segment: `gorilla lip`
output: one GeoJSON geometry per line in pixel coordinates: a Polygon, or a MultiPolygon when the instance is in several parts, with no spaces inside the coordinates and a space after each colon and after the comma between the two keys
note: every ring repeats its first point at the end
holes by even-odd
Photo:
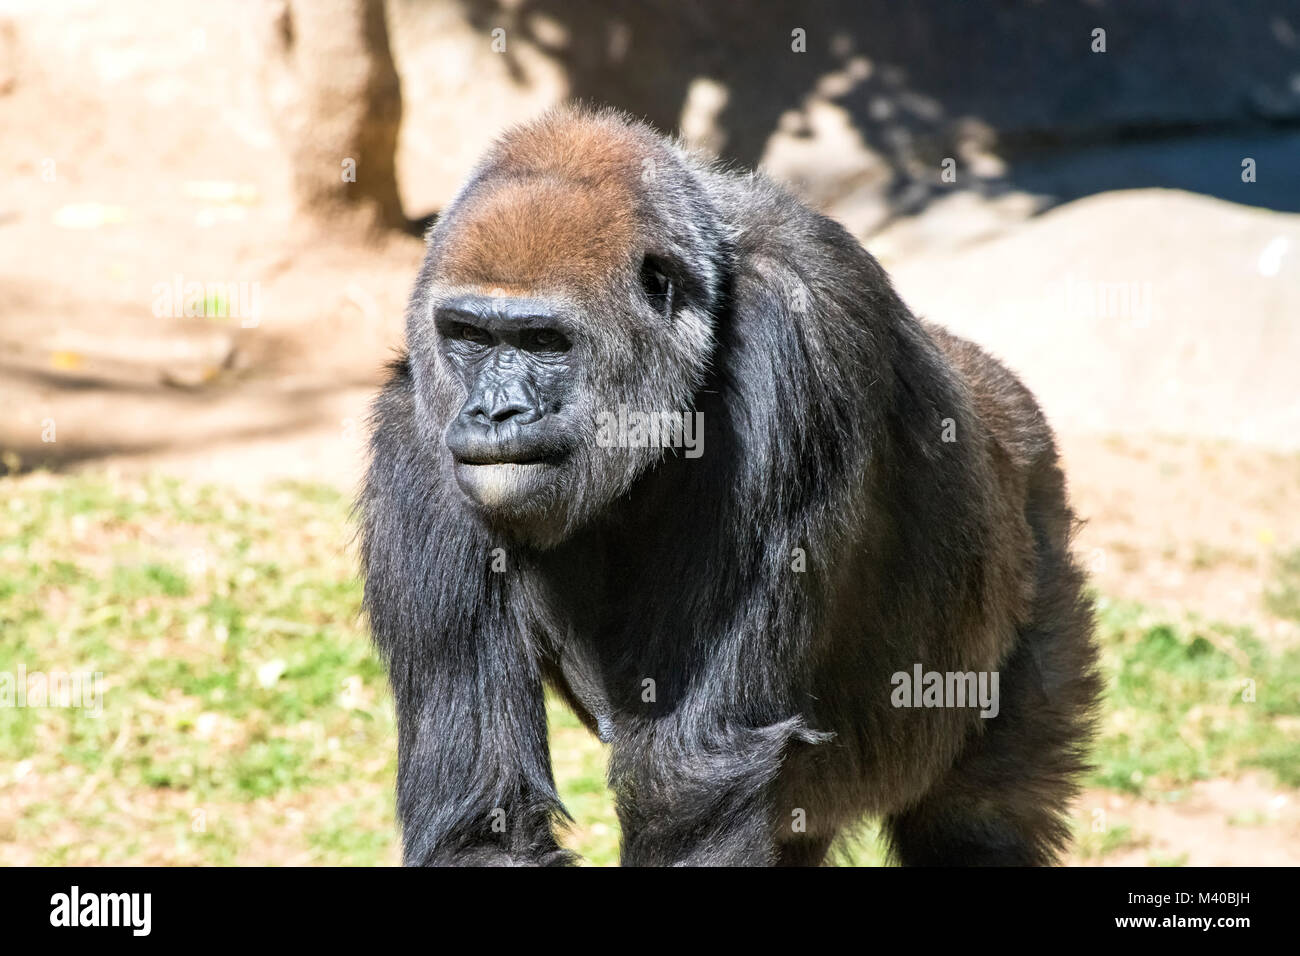
{"type": "Polygon", "coordinates": [[[454,463],[454,472],[457,483],[465,494],[485,508],[500,509],[523,504],[546,485],[546,475],[554,465],[562,461],[564,454],[551,443],[519,440],[517,436],[494,440],[477,436],[468,438],[463,434],[449,436],[448,444],[454,463]]]}
{"type": "Polygon", "coordinates": [[[541,464],[546,462],[546,458],[531,456],[512,457],[503,455],[498,457],[474,456],[456,457],[455,462],[459,466],[482,467],[508,465],[522,465],[541,464]]]}
{"type": "Polygon", "coordinates": [[[551,434],[520,435],[518,428],[495,428],[493,434],[453,425],[446,434],[445,443],[457,467],[464,466],[520,465],[531,464],[558,464],[568,449],[551,434]]]}
{"type": "Polygon", "coordinates": [[[474,453],[469,452],[453,456],[456,467],[489,467],[494,466],[555,464],[558,456],[539,453],[511,453],[503,450],[494,453],[485,451],[474,453]]]}
{"type": "Polygon", "coordinates": [[[513,462],[486,462],[476,463],[457,461],[455,468],[456,479],[463,492],[486,508],[497,508],[519,503],[528,498],[539,487],[538,474],[547,467],[543,461],[513,462]]]}

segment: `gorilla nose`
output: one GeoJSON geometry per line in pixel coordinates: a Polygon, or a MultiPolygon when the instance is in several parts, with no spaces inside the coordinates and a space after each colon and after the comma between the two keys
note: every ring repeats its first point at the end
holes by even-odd
{"type": "Polygon", "coordinates": [[[466,410],[467,417],[485,425],[499,425],[509,422],[516,426],[525,426],[538,420],[542,416],[535,402],[529,400],[529,396],[513,389],[495,389],[479,396],[479,400],[466,410]]]}

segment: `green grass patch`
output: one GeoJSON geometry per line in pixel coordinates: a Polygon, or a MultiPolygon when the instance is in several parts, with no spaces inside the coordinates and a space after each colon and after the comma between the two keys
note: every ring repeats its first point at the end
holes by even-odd
{"type": "Polygon", "coordinates": [[[1300,786],[1300,735],[1295,731],[1300,710],[1300,651],[1272,652],[1247,629],[1191,619],[1176,623],[1134,604],[1102,600],[1098,604],[1106,694],[1101,734],[1095,753],[1094,784],[1143,795],[1251,767],[1266,767],[1288,786],[1300,786]]]}
{"type": "Polygon", "coordinates": [[[1265,594],[1265,604],[1268,610],[1276,616],[1300,622],[1300,548],[1281,554],[1277,559],[1273,581],[1265,594]]]}

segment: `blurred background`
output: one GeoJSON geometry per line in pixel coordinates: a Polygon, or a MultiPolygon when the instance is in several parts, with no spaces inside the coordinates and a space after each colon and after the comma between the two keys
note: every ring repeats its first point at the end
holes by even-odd
{"type": "MultiPolygon", "coordinates": [[[[912,309],[983,344],[1021,374],[1057,428],[1083,529],[1077,543],[1097,590],[1108,692],[1095,769],[1075,809],[1073,863],[1087,865],[1294,864],[1300,861],[1300,76],[1300,13],[1292,0],[1242,0],[1231,5],[1155,0],[1022,0],[702,4],[581,0],[171,0],[0,0],[0,652],[0,864],[396,863],[392,704],[360,619],[349,501],[363,462],[366,406],[402,333],[402,313],[430,222],[501,129],[568,98],[620,107],[739,166],[760,166],[846,226],[882,261],[912,309]],[[48,690],[56,674],[93,677],[94,696],[60,700],[48,690]]],[[[597,865],[617,861],[618,826],[603,782],[605,749],[560,708],[551,707],[556,775],[574,821],[565,840],[597,865]]],[[[869,824],[840,855],[849,864],[883,859],[869,824]]]]}

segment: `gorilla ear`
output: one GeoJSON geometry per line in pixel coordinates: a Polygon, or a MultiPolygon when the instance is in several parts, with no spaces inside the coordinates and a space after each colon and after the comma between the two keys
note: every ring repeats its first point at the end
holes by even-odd
{"type": "Polygon", "coordinates": [[[653,309],[665,318],[671,318],[675,306],[676,290],[669,267],[664,261],[653,255],[647,255],[643,261],[640,273],[640,280],[643,291],[653,309]]]}

